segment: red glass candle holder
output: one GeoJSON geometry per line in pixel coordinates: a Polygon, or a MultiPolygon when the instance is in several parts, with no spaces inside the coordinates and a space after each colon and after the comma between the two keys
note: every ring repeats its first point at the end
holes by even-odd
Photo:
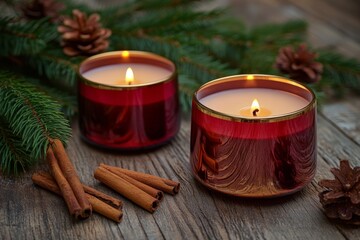
{"type": "Polygon", "coordinates": [[[92,144],[102,147],[114,149],[126,150],[145,149],[155,147],[164,144],[176,135],[180,126],[177,77],[175,65],[169,60],[158,55],[146,52],[134,51],[114,51],[93,56],[87,59],[80,65],[79,72],[78,97],[79,105],[79,121],[80,131],[83,139],[92,144]],[[170,77],[153,82],[135,85],[121,86],[98,83],[85,78],[83,74],[88,71],[100,67],[121,63],[137,63],[153,65],[171,71],[170,77]]]}
{"type": "Polygon", "coordinates": [[[211,189],[235,196],[250,197],[272,197],[286,195],[298,191],[311,181],[315,175],[317,151],[316,144],[316,99],[314,93],[307,87],[291,80],[276,76],[260,75],[237,75],[212,81],[204,85],[194,94],[192,106],[191,147],[190,163],[195,178],[201,183],[211,189]],[[306,107],[278,116],[261,118],[252,118],[231,116],[211,109],[202,104],[200,100],[209,95],[217,92],[237,88],[262,88],[280,90],[297,95],[308,101],[306,107]]]}

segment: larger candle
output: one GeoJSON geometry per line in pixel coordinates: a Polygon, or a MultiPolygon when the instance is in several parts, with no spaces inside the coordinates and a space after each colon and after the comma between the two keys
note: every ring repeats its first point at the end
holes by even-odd
{"type": "Polygon", "coordinates": [[[315,174],[316,160],[316,98],[311,90],[300,84],[284,78],[266,75],[238,75],[215,80],[204,85],[194,94],[192,114],[191,139],[191,164],[194,175],[200,182],[212,189],[233,195],[249,197],[271,197],[285,195],[299,190],[312,180],[315,174]],[[257,111],[253,111],[250,106],[254,99],[258,99],[257,111]],[[266,114],[262,113],[262,109],[266,109],[266,114]]]}
{"type": "Polygon", "coordinates": [[[80,66],[79,73],[80,77],[79,86],[79,122],[81,134],[86,141],[102,147],[126,150],[141,149],[153,147],[163,144],[175,136],[179,129],[180,120],[179,116],[178,89],[175,65],[169,60],[154,54],[136,51],[117,51],[97,55],[86,59],[80,66]]]}
{"type": "MultiPolygon", "coordinates": [[[[284,115],[303,108],[309,103],[307,100],[295,94],[275,89],[257,88],[242,88],[240,89],[234,89],[222,91],[212,94],[200,99],[201,103],[211,109],[221,112],[230,116],[247,117],[242,115],[241,109],[249,108],[249,106],[255,98],[258,100],[260,112],[261,114],[261,107],[268,110],[267,118],[284,115]]],[[[256,118],[256,115],[251,117],[256,118]]]]}

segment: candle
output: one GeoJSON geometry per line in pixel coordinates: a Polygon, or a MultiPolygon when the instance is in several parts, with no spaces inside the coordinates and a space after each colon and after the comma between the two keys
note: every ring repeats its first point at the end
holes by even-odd
{"type": "Polygon", "coordinates": [[[255,88],[247,88],[245,89],[234,89],[217,92],[200,99],[201,103],[209,108],[222,113],[233,116],[240,116],[253,118],[260,117],[271,117],[284,115],[303,108],[309,103],[307,100],[295,94],[275,89],[255,88]],[[255,99],[256,99],[260,107],[252,109],[251,106],[255,99]],[[253,116],[253,112],[257,109],[259,110],[257,115],[253,116]]]}
{"type": "Polygon", "coordinates": [[[192,109],[190,160],[193,174],[198,181],[211,189],[235,196],[252,197],[272,197],[286,195],[300,190],[314,178],[316,163],[316,99],[312,91],[305,86],[287,79],[275,76],[263,75],[236,75],[215,80],[205,84],[194,94],[192,109]]]}
{"type": "Polygon", "coordinates": [[[83,139],[92,144],[101,147],[124,150],[146,149],[162,145],[174,137],[178,131],[180,122],[179,115],[178,89],[175,65],[169,60],[157,55],[145,52],[131,51],[116,51],[93,56],[87,59],[80,65],[79,74],[79,121],[80,131],[83,139]]]}
{"type": "Polygon", "coordinates": [[[139,63],[122,63],[120,64],[114,64],[98,67],[87,71],[82,74],[83,77],[90,80],[95,83],[98,83],[111,86],[125,86],[130,84],[126,80],[126,76],[132,73],[132,78],[133,80],[130,85],[134,85],[139,86],[160,81],[166,79],[167,79],[171,76],[172,72],[168,69],[154,65],[145,64],[139,63]]]}

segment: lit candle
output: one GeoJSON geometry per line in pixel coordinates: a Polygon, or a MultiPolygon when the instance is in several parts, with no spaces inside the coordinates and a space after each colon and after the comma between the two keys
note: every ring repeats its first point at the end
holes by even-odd
{"type": "Polygon", "coordinates": [[[281,90],[260,88],[242,88],[238,89],[234,89],[217,92],[200,99],[201,103],[211,109],[228,115],[250,118],[271,117],[279,116],[293,112],[303,108],[310,103],[309,101],[295,94],[287,92],[281,90]],[[254,106],[257,101],[258,107],[254,106]]]}
{"type": "Polygon", "coordinates": [[[79,120],[80,131],[84,139],[91,143],[102,147],[125,150],[131,150],[155,147],[168,142],[178,132],[180,122],[178,100],[178,85],[175,65],[169,60],[158,55],[146,52],[134,51],[116,51],[96,55],[87,59],[80,65],[79,72],[79,120]]]}
{"type": "Polygon", "coordinates": [[[316,171],[316,101],[314,93],[307,87],[288,79],[280,77],[267,75],[236,75],[218,79],[207,83],[200,87],[194,94],[192,105],[191,139],[190,144],[190,161],[193,173],[198,181],[211,189],[236,196],[255,197],[272,197],[286,195],[298,191],[312,181],[316,171]]]}
{"type": "Polygon", "coordinates": [[[154,65],[147,64],[143,63],[117,63],[119,64],[114,64],[102,66],[89,70],[83,73],[83,77],[93,82],[107,85],[116,86],[122,86],[133,85],[138,86],[161,81],[165,79],[169,78],[172,73],[171,71],[165,68],[154,65]],[[131,84],[126,80],[125,76],[131,77],[131,74],[134,80],[131,84]],[[130,73],[128,69],[131,69],[132,72],[130,73]]]}

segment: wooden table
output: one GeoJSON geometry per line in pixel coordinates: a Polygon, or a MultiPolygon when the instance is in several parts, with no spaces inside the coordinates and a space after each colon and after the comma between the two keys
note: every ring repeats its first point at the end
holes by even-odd
{"type": "MultiPolygon", "coordinates": [[[[322,212],[318,197],[319,188],[317,184],[318,180],[325,177],[332,178],[329,169],[338,165],[338,159],[349,159],[353,165],[360,165],[360,97],[352,97],[347,99],[326,104],[318,114],[318,166],[315,180],[301,192],[290,196],[276,199],[260,200],[236,198],[212,192],[196,182],[190,173],[189,164],[190,121],[188,117],[184,117],[180,133],[171,143],[155,151],[139,154],[124,154],[98,150],[87,145],[80,140],[77,123],[73,122],[73,135],[67,150],[84,182],[112,195],[119,196],[96,181],[92,176],[95,169],[101,162],[147,172],[180,181],[182,185],[180,193],[174,197],[166,195],[159,209],[153,215],[125,200],[124,219],[119,225],[96,214],[86,221],[80,222],[72,221],[62,199],[32,185],[30,178],[31,173],[26,174],[20,179],[0,179],[0,239],[115,239],[119,238],[130,239],[195,239],[328,239],[360,239],[360,230],[353,227],[336,224],[328,220],[322,212]]],[[[306,18],[309,22],[309,40],[315,46],[331,46],[347,56],[360,57],[360,23],[359,18],[360,6],[357,0],[329,1],[298,0],[231,0],[235,14],[244,17],[249,25],[254,25],[269,21],[282,21],[292,18],[306,18]]]]}

